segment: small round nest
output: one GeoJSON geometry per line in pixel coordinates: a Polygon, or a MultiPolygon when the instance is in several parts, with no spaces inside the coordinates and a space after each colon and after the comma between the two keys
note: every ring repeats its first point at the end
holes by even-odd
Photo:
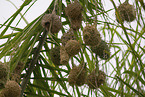
{"type": "Polygon", "coordinates": [[[52,61],[55,65],[61,65],[60,62],[60,47],[58,46],[55,47],[50,50],[50,57],[52,61]]]}
{"type": "MultiPolygon", "coordinates": [[[[117,7],[118,13],[120,16],[120,20],[121,18],[122,22],[126,21],[129,22],[133,22],[131,21],[135,20],[136,16],[136,12],[133,5],[131,5],[127,2],[122,3],[124,4],[120,4],[118,8],[117,7]]],[[[115,12],[117,21],[119,22],[119,16],[117,15],[117,11],[115,12]]]]}
{"type": "Polygon", "coordinates": [[[8,73],[8,71],[7,64],[1,63],[0,61],[0,79],[3,78],[7,77],[8,73]]]}
{"type": "Polygon", "coordinates": [[[4,89],[3,89],[2,93],[3,93],[5,97],[20,97],[21,91],[21,89],[18,83],[14,81],[7,81],[7,82],[4,89]]]}
{"type": "Polygon", "coordinates": [[[99,45],[101,41],[100,33],[98,31],[95,26],[86,26],[83,30],[83,38],[86,45],[93,46],[99,45]]]}
{"type": "Polygon", "coordinates": [[[97,56],[98,54],[100,58],[106,60],[110,57],[110,50],[106,42],[102,40],[101,39],[101,43],[97,46],[91,46],[91,48],[92,52],[94,52],[97,56]]]}
{"type": "Polygon", "coordinates": [[[67,41],[67,42],[65,46],[66,51],[69,55],[71,57],[79,53],[79,52],[81,48],[81,47],[80,43],[76,40],[71,40],[67,41]]]}
{"type": "Polygon", "coordinates": [[[54,34],[54,33],[58,33],[62,27],[62,24],[60,20],[58,15],[54,14],[45,14],[42,19],[41,21],[42,27],[46,29],[48,32],[49,30],[51,22],[52,23],[50,32],[54,34]]]}
{"type": "Polygon", "coordinates": [[[65,8],[65,12],[67,16],[71,19],[76,19],[80,14],[83,10],[83,9],[79,2],[77,1],[73,2],[75,3],[70,4],[65,8]]]}
{"type": "Polygon", "coordinates": [[[68,40],[76,40],[76,36],[75,38],[74,33],[72,29],[70,29],[66,34],[65,32],[61,38],[62,45],[65,46],[68,40]]]}
{"type": "Polygon", "coordinates": [[[68,81],[71,86],[76,85],[76,86],[80,86],[84,85],[86,80],[87,74],[87,70],[85,66],[81,65],[77,66],[74,66],[69,73],[68,81]]]}
{"type": "Polygon", "coordinates": [[[98,77],[97,74],[96,70],[94,70],[88,75],[87,80],[87,85],[88,85],[90,89],[95,89],[99,88],[99,86],[105,82],[106,76],[104,72],[100,70],[98,72],[98,77]]]}
{"type": "Polygon", "coordinates": [[[64,46],[63,45],[60,49],[60,63],[64,65],[67,65],[69,61],[69,56],[67,52],[66,51],[64,46]]]}
{"type": "Polygon", "coordinates": [[[76,31],[80,29],[78,28],[80,28],[82,24],[82,20],[83,18],[81,13],[77,18],[73,19],[70,19],[71,28],[76,31]]]}

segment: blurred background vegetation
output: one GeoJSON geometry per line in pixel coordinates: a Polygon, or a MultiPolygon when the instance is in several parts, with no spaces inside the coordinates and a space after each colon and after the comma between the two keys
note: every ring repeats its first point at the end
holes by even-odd
{"type": "MultiPolygon", "coordinates": [[[[2,29],[0,33],[0,41],[7,40],[0,44],[0,59],[5,63],[10,66],[9,74],[11,75],[17,66],[18,62],[23,62],[25,65],[21,73],[21,79],[19,83],[22,89],[22,93],[24,97],[49,97],[53,96],[58,97],[70,96],[75,97],[127,97],[145,97],[145,44],[145,20],[145,2],[142,0],[129,0],[130,4],[134,5],[136,12],[136,19],[130,23],[126,22],[119,24],[115,18],[115,9],[125,0],[79,0],[79,1],[83,8],[82,14],[83,16],[82,26],[77,32],[78,39],[82,44],[81,52],[70,59],[69,63],[65,66],[55,66],[50,58],[50,49],[56,45],[61,43],[60,39],[63,33],[66,33],[70,27],[70,23],[68,17],[66,16],[64,8],[74,0],[53,0],[50,5],[46,8],[47,10],[39,16],[29,23],[25,17],[27,13],[35,4],[38,0],[25,0],[21,6],[17,10],[13,15],[8,18],[5,22],[0,24],[0,28],[2,29]],[[70,86],[67,79],[73,64],[79,65],[83,61],[87,64],[88,74],[96,67],[105,72],[106,74],[106,79],[105,83],[98,88],[93,90],[89,88],[86,84],[80,87],[76,86],[70,86]],[[98,57],[91,51],[90,47],[84,44],[82,36],[83,36],[82,32],[84,27],[89,24],[93,24],[96,23],[97,27],[102,39],[107,42],[111,53],[110,58],[106,60],[103,60],[98,57]],[[47,33],[41,25],[41,19],[44,14],[48,13],[52,13],[55,6],[56,15],[59,15],[62,22],[63,27],[58,34],[53,34],[47,33]],[[23,28],[18,26],[21,21],[24,21],[26,26],[23,28]],[[20,13],[25,7],[27,8],[24,13],[20,13]],[[17,23],[14,27],[12,24],[17,19],[17,23]],[[11,28],[11,33],[7,31],[11,28]],[[19,15],[22,17],[18,18],[18,16],[19,15]]],[[[15,2],[7,0],[16,7],[15,2]]]]}

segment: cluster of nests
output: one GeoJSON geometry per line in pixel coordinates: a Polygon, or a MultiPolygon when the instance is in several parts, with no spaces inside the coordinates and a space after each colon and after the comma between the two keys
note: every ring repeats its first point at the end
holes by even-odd
{"type": "Polygon", "coordinates": [[[85,84],[86,84],[88,85],[90,89],[96,89],[100,87],[100,84],[101,86],[104,82],[105,83],[106,78],[106,74],[102,71],[101,70],[97,71],[95,68],[90,74],[87,74],[87,69],[85,64],[81,64],[78,66],[74,66],[71,70],[69,74],[68,81],[71,86],[81,86],[85,84]]]}
{"type": "Polygon", "coordinates": [[[119,5],[115,13],[117,21],[120,23],[122,22],[120,21],[125,22],[123,21],[132,22],[134,19],[135,21],[136,16],[136,12],[133,5],[130,5],[127,0],[125,2],[119,5]]]}
{"type": "MultiPolygon", "coordinates": [[[[50,57],[55,66],[66,65],[68,64],[69,60],[69,58],[74,56],[80,52],[81,46],[80,42],[79,42],[74,34],[74,31],[78,31],[81,26],[82,22],[82,14],[83,8],[80,3],[76,0],[74,1],[75,2],[70,4],[65,8],[65,12],[68,17],[69,20],[71,25],[70,28],[66,34],[65,32],[61,38],[62,46],[56,46],[50,50],[50,57]]],[[[97,70],[92,71],[88,76],[87,71],[86,65],[82,64],[78,65],[80,66],[74,66],[71,70],[69,74],[68,81],[71,86],[75,85],[80,86],[84,85],[86,82],[91,89],[95,89],[105,82],[106,77],[104,72],[102,71],[95,71],[97,70]]],[[[110,51],[108,46],[106,42],[102,40],[100,34],[94,25],[88,25],[84,28],[83,33],[83,37],[85,44],[86,45],[90,46],[91,50],[102,59],[108,59],[110,56],[110,51]]],[[[42,25],[46,30],[51,32],[53,34],[58,33],[62,26],[62,24],[59,18],[60,17],[53,13],[51,14],[47,14],[43,16],[42,21],[42,25]]]]}
{"type": "Polygon", "coordinates": [[[0,97],[19,97],[21,93],[21,89],[18,83],[19,83],[21,70],[23,69],[24,64],[20,62],[18,63],[14,71],[11,75],[9,79],[8,75],[10,75],[8,72],[9,68],[8,70],[8,64],[4,63],[6,64],[0,62],[0,89],[2,89],[0,92],[0,97]]]}
{"type": "MultiPolygon", "coordinates": [[[[58,66],[60,65],[64,65],[68,64],[69,58],[74,56],[79,53],[80,49],[81,49],[81,45],[79,41],[76,38],[74,34],[74,31],[77,31],[81,26],[82,18],[82,14],[83,8],[80,3],[76,0],[74,1],[75,2],[70,4],[65,8],[65,12],[69,19],[71,26],[70,30],[66,33],[65,32],[61,38],[62,46],[57,46],[51,49],[50,54],[51,59],[54,64],[58,66]]],[[[110,54],[110,51],[108,45],[104,41],[102,42],[100,35],[100,34],[97,30],[95,26],[86,26],[83,31],[83,37],[85,44],[91,47],[92,51],[102,58],[103,59],[108,59],[110,54]]],[[[54,34],[54,33],[58,33],[61,28],[62,28],[62,24],[59,18],[59,16],[54,13],[50,14],[45,14],[42,19],[42,26],[48,31],[49,31],[54,34]]]]}

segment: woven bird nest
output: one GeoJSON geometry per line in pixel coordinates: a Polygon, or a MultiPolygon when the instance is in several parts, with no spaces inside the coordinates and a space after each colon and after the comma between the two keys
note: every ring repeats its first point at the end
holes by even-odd
{"type": "Polygon", "coordinates": [[[99,86],[105,82],[106,76],[104,72],[100,70],[98,72],[98,76],[96,70],[94,70],[88,75],[87,80],[87,85],[88,85],[90,89],[95,89],[99,88],[99,86]]]}
{"type": "MultiPolygon", "coordinates": [[[[135,20],[136,16],[136,12],[133,5],[131,5],[127,2],[124,2],[122,5],[121,3],[117,9],[120,16],[120,20],[121,18],[122,22],[126,21],[129,22],[133,22],[131,21],[135,20]]],[[[119,22],[119,16],[117,15],[117,11],[115,12],[117,21],[119,22]]]]}
{"type": "Polygon", "coordinates": [[[85,66],[81,65],[77,66],[74,66],[69,73],[68,81],[71,86],[76,85],[77,86],[81,86],[85,84],[87,75],[87,70],[85,66]]]}
{"type": "Polygon", "coordinates": [[[66,51],[69,55],[71,57],[79,53],[80,49],[81,49],[81,47],[80,43],[76,40],[70,40],[66,43],[65,47],[66,51]]]}
{"type": "Polygon", "coordinates": [[[61,38],[62,45],[65,46],[68,40],[76,40],[76,36],[75,38],[74,33],[72,29],[70,29],[66,34],[65,32],[61,38]]]}
{"type": "Polygon", "coordinates": [[[55,47],[50,50],[50,56],[51,60],[54,64],[59,66],[60,64],[61,66],[60,61],[60,47],[58,46],[55,47]]]}
{"type": "Polygon", "coordinates": [[[2,95],[3,93],[5,97],[20,97],[21,91],[21,89],[18,83],[14,81],[7,81],[7,82],[4,89],[2,91],[2,95]]]}
{"type": "Polygon", "coordinates": [[[76,31],[80,28],[82,24],[82,20],[83,18],[81,12],[80,15],[78,17],[74,19],[70,19],[71,28],[76,31]]]}
{"type": "Polygon", "coordinates": [[[83,9],[79,2],[75,0],[75,2],[70,4],[65,8],[65,12],[67,16],[71,19],[75,19],[79,16],[83,9]]]}
{"type": "Polygon", "coordinates": [[[60,63],[63,65],[67,65],[69,61],[69,57],[70,58],[67,52],[66,51],[64,46],[63,45],[60,49],[60,63]]]}
{"type": "Polygon", "coordinates": [[[46,29],[48,31],[49,31],[49,27],[50,28],[50,32],[54,34],[54,33],[58,33],[62,27],[62,24],[60,20],[58,15],[54,14],[45,14],[42,19],[41,21],[42,27],[46,29]],[[50,24],[51,24],[52,25],[50,25],[50,24]],[[51,29],[50,27],[51,26],[51,29]]]}
{"type": "Polygon", "coordinates": [[[92,52],[93,52],[98,55],[99,55],[100,58],[106,60],[110,57],[110,50],[106,42],[102,40],[101,39],[101,43],[97,46],[91,46],[91,48],[92,52]]]}
{"type": "Polygon", "coordinates": [[[99,45],[101,41],[100,33],[98,32],[95,26],[86,26],[83,30],[83,38],[86,45],[93,46],[99,45]]]}

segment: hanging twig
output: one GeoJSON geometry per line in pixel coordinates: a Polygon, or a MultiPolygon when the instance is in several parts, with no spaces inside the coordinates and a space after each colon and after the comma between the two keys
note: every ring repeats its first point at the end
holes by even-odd
{"type": "Polygon", "coordinates": [[[37,48],[35,54],[34,52],[34,56],[29,66],[29,68],[26,74],[26,75],[23,80],[21,86],[22,91],[21,92],[21,96],[19,97],[22,97],[24,91],[29,80],[31,74],[34,69],[36,63],[40,53],[42,47],[44,43],[48,33],[45,29],[43,33],[43,34],[39,42],[39,44],[37,48]]]}
{"type": "MultiPolygon", "coordinates": [[[[52,21],[53,23],[53,17],[52,20],[50,24],[49,31],[44,30],[43,34],[40,40],[39,39],[39,43],[35,53],[34,52],[34,56],[31,62],[30,63],[28,70],[25,77],[24,78],[22,82],[21,87],[22,91],[21,92],[21,96],[19,97],[22,97],[25,89],[26,89],[26,86],[29,80],[30,76],[33,71],[38,58],[43,45],[49,32],[51,31],[52,21]]],[[[55,14],[55,9],[56,1],[55,3],[54,8],[52,13],[55,14]]]]}

